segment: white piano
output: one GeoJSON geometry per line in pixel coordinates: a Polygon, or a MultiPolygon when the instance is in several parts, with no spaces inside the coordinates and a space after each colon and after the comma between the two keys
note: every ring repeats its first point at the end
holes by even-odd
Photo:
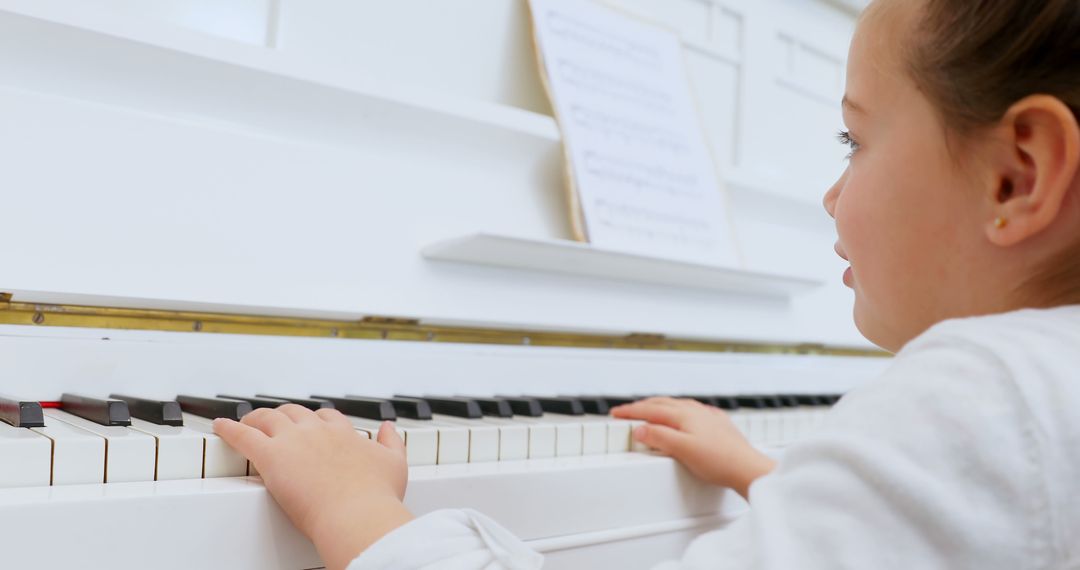
{"type": "Polygon", "coordinates": [[[341,0],[0,0],[0,182],[3,217],[0,233],[0,447],[0,566],[6,568],[305,569],[322,567],[311,544],[292,528],[246,464],[211,434],[202,403],[260,406],[256,395],[335,398],[364,433],[389,406],[406,438],[411,465],[407,504],[415,513],[467,506],[490,514],[547,556],[548,568],[640,568],[676,555],[696,534],[725,524],[747,507],[734,493],[699,484],[671,460],[631,446],[627,426],[585,406],[651,394],[692,395],[729,408],[752,441],[773,453],[812,431],[837,395],[875,376],[887,363],[852,327],[831,225],[819,198],[842,168],[843,149],[829,140],[837,129],[847,43],[860,2],[804,0],[616,0],[615,5],[680,32],[704,127],[729,195],[746,267],[737,271],[604,251],[569,241],[560,135],[538,78],[523,0],[365,2],[341,0]],[[508,418],[468,410],[497,395],[528,395],[545,406],[534,416],[516,408],[508,418]],[[421,405],[393,395],[423,396],[432,419],[411,417],[421,405]]]}

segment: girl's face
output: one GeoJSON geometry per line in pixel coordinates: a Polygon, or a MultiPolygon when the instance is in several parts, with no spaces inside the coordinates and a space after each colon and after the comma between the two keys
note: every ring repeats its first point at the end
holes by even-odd
{"type": "Polygon", "coordinates": [[[824,197],[825,208],[835,220],[839,237],[835,251],[851,263],[842,280],[855,292],[854,321],[862,334],[879,346],[894,352],[938,320],[977,312],[987,300],[975,298],[980,279],[993,279],[981,264],[986,243],[983,223],[988,212],[974,189],[981,182],[962,172],[955,148],[948,148],[944,127],[934,108],[905,71],[902,56],[902,40],[915,13],[916,2],[891,2],[886,6],[875,5],[860,23],[850,49],[843,115],[847,130],[840,138],[850,143],[852,151],[846,171],[824,197]]]}

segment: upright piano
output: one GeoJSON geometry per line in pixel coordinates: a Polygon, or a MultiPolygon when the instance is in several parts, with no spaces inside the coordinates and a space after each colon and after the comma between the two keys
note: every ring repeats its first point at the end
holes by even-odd
{"type": "Polygon", "coordinates": [[[842,393],[874,377],[889,362],[854,330],[830,222],[819,198],[842,168],[843,149],[832,142],[854,14],[848,2],[769,0],[612,0],[616,7],[679,32],[706,133],[726,188],[744,263],[738,271],[601,250],[570,240],[561,138],[538,76],[524,0],[352,2],[329,0],[0,0],[0,244],[0,543],[4,568],[306,569],[322,567],[312,545],[289,524],[246,461],[213,435],[209,420],[288,400],[345,411],[363,435],[390,417],[406,440],[411,471],[406,503],[417,514],[450,507],[471,507],[492,516],[546,555],[548,568],[643,567],[678,554],[697,533],[724,525],[747,508],[737,494],[699,483],[673,461],[630,442],[632,423],[610,419],[606,406],[650,395],[686,396],[726,409],[753,442],[772,454],[812,432],[842,393]]]}

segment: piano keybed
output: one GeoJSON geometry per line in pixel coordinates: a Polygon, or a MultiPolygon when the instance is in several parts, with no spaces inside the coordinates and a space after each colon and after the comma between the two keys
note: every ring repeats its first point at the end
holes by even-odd
{"type": "MultiPolygon", "coordinates": [[[[11,458],[0,472],[0,487],[96,484],[247,476],[255,470],[213,433],[212,420],[218,417],[239,419],[255,408],[293,403],[311,408],[337,408],[347,416],[362,436],[372,439],[383,421],[392,421],[405,444],[409,467],[530,460],[625,453],[643,450],[632,440],[631,431],[639,422],[614,418],[608,414],[609,407],[639,398],[622,396],[497,396],[475,397],[447,396],[402,396],[386,397],[317,395],[307,398],[287,398],[263,395],[202,397],[181,395],[171,402],[121,395],[103,398],[65,394],[61,400],[40,409],[37,402],[0,398],[4,422],[0,422],[0,457],[11,458]]],[[[707,405],[723,408],[752,443],[762,447],[779,448],[809,433],[838,395],[785,395],[689,396],[707,405]]]]}

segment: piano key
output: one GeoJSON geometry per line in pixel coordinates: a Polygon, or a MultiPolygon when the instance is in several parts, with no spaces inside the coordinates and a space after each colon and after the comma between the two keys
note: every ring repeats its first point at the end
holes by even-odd
{"type": "Polygon", "coordinates": [[[156,441],[152,436],[125,426],[104,425],[70,413],[64,410],[50,409],[44,411],[46,417],[63,422],[104,438],[105,442],[104,483],[143,481],[154,481],[156,454],[156,441]]]}
{"type": "Polygon", "coordinates": [[[45,426],[29,429],[50,439],[52,451],[52,464],[51,485],[58,485],[104,483],[105,467],[105,439],[82,429],[46,416],[44,420],[45,426]]]}
{"type": "Polygon", "coordinates": [[[253,409],[266,408],[273,409],[290,402],[285,400],[255,396],[243,396],[219,394],[216,397],[221,399],[235,401],[240,401],[249,403],[253,409]]]}
{"type": "Polygon", "coordinates": [[[525,423],[551,426],[555,432],[555,456],[560,457],[582,455],[583,431],[583,426],[581,422],[567,422],[560,419],[555,414],[545,414],[541,418],[529,417],[515,418],[515,420],[525,423]]]}
{"type": "Polygon", "coordinates": [[[609,408],[634,402],[638,400],[632,397],[618,396],[609,396],[604,395],[600,396],[593,396],[603,400],[609,407],[609,408]]]}
{"type": "Polygon", "coordinates": [[[437,424],[431,420],[417,420],[404,418],[397,420],[397,424],[406,429],[416,429],[435,430],[437,437],[437,464],[452,464],[469,462],[470,433],[467,427],[441,424],[437,424]]]}
{"type": "Polygon", "coordinates": [[[499,395],[495,397],[508,403],[514,416],[539,417],[543,415],[543,410],[539,402],[533,398],[522,397],[518,396],[509,396],[499,395]]]}
{"type": "Polygon", "coordinates": [[[326,400],[278,396],[265,394],[256,394],[256,397],[263,398],[281,400],[289,403],[293,403],[314,411],[325,408],[335,408],[334,404],[326,400]]]}
{"type": "Polygon", "coordinates": [[[585,396],[560,396],[562,397],[574,399],[580,403],[585,414],[594,415],[600,415],[604,416],[609,415],[610,407],[605,399],[597,397],[585,396]]]}
{"type": "Polygon", "coordinates": [[[545,414],[552,413],[566,415],[579,416],[585,414],[582,404],[574,398],[543,396],[526,396],[536,400],[545,414]]]}
{"type": "MultiPolygon", "coordinates": [[[[401,419],[394,422],[395,430],[404,442],[407,462],[410,466],[427,465],[433,465],[438,463],[439,433],[434,427],[407,427],[401,424],[401,419]]],[[[348,420],[360,431],[367,434],[369,438],[375,439],[382,423],[382,421],[345,415],[348,420]]]]}
{"type": "MultiPolygon", "coordinates": [[[[132,419],[131,429],[136,430],[154,437],[156,442],[156,457],[155,480],[160,481],[186,479],[197,479],[202,477],[203,468],[204,436],[200,433],[182,426],[165,425],[137,418],[132,419]]],[[[178,419],[182,422],[182,417],[178,419]]]]}
{"type": "Polygon", "coordinates": [[[423,400],[427,402],[433,414],[439,414],[449,416],[474,419],[477,419],[483,416],[480,406],[475,402],[471,400],[463,398],[428,396],[415,396],[403,395],[397,394],[394,398],[406,398],[416,400],[423,400]]]}
{"type": "Polygon", "coordinates": [[[186,428],[199,434],[204,438],[203,472],[202,477],[207,478],[247,476],[248,472],[248,461],[213,432],[212,419],[190,413],[184,412],[183,417],[186,428]]]}
{"type": "Polygon", "coordinates": [[[505,399],[494,397],[481,397],[465,395],[457,395],[456,397],[468,399],[476,402],[484,416],[488,416],[504,418],[508,418],[513,417],[514,413],[509,402],[505,399]]]}
{"type": "Polygon", "coordinates": [[[183,426],[180,404],[175,401],[166,401],[142,398],[124,395],[112,394],[108,398],[125,402],[132,418],[137,418],[144,421],[159,425],[174,426],[183,426]]]}
{"type": "MultiPolygon", "coordinates": [[[[402,418],[426,420],[432,418],[432,410],[428,402],[422,399],[405,397],[394,397],[392,398],[370,398],[373,399],[384,399],[391,403],[397,416],[402,418]]],[[[350,395],[346,397],[357,398],[366,398],[368,397],[357,395],[350,395]]]]}
{"type": "MultiPolygon", "coordinates": [[[[533,444],[534,439],[540,438],[541,434],[532,434],[533,429],[539,427],[520,423],[508,418],[492,416],[486,416],[479,421],[498,427],[499,431],[499,452],[498,457],[499,461],[523,460],[530,458],[530,448],[533,444]]],[[[554,433],[552,429],[550,435],[552,451],[549,457],[554,455],[554,433]]],[[[539,440],[534,445],[544,445],[539,440]]]]}
{"type": "Polygon", "coordinates": [[[88,397],[69,393],[64,393],[61,398],[61,406],[64,411],[95,423],[106,426],[130,426],[130,414],[126,403],[122,401],[88,397]]]}
{"type": "MultiPolygon", "coordinates": [[[[438,414],[433,414],[432,423],[437,429],[441,426],[459,426],[468,430],[469,440],[469,447],[468,462],[475,463],[498,461],[500,457],[501,426],[495,425],[485,422],[481,419],[471,419],[438,414]]],[[[508,453],[508,458],[523,454],[527,455],[526,441],[521,441],[521,449],[511,449],[508,453]]],[[[507,446],[514,446],[514,441],[508,441],[507,446]]],[[[511,432],[510,438],[515,438],[514,431],[511,432]]]]}
{"type": "MultiPolygon", "coordinates": [[[[48,486],[50,483],[52,455],[52,443],[48,438],[30,429],[10,425],[0,421],[0,488],[38,486],[48,486]]],[[[43,417],[37,423],[45,424],[43,417]]]]}
{"type": "Polygon", "coordinates": [[[330,402],[345,415],[381,421],[392,421],[396,419],[396,413],[391,403],[383,399],[339,397],[332,396],[312,395],[311,398],[330,402]]]}
{"type": "Polygon", "coordinates": [[[205,419],[225,418],[239,421],[243,416],[252,411],[252,405],[246,402],[216,398],[179,395],[176,399],[186,417],[191,416],[201,417],[205,419]]]}
{"type": "Polygon", "coordinates": [[[42,427],[44,423],[41,406],[39,402],[33,401],[23,401],[8,397],[0,396],[0,421],[8,423],[15,427],[29,428],[30,427],[42,427]]]}

